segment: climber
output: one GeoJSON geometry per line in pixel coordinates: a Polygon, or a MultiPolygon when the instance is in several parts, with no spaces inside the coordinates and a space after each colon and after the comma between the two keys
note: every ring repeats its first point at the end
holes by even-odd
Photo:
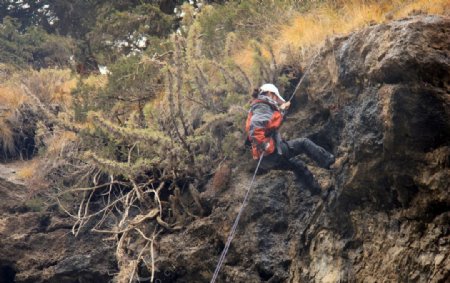
{"type": "Polygon", "coordinates": [[[316,162],[320,167],[328,169],[335,162],[335,157],[330,153],[307,138],[299,138],[287,141],[282,140],[278,130],[282,123],[286,111],[290,106],[290,101],[286,102],[279,93],[277,87],[272,84],[265,84],[253,92],[252,96],[254,99],[251,104],[246,123],[247,140],[247,144],[251,144],[253,158],[257,160],[264,154],[260,167],[265,170],[276,169],[293,171],[299,180],[301,181],[308,187],[312,194],[319,194],[321,190],[320,186],[306,166],[304,162],[294,158],[299,154],[304,153],[316,162]]]}

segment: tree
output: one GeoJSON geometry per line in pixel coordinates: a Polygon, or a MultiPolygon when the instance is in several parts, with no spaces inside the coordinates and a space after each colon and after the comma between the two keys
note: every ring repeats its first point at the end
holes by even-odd
{"type": "Polygon", "coordinates": [[[138,53],[146,49],[151,38],[158,37],[163,37],[169,34],[173,30],[174,24],[174,17],[165,14],[160,11],[158,7],[148,4],[136,6],[132,10],[121,11],[117,10],[112,7],[104,7],[99,16],[96,24],[92,31],[88,34],[88,39],[93,51],[96,55],[98,60],[103,64],[109,64],[117,60],[120,56],[138,53]]]}
{"type": "Polygon", "coordinates": [[[48,24],[43,22],[47,21],[47,16],[50,16],[47,1],[24,0],[20,1],[12,0],[5,0],[0,2],[0,20],[3,21],[7,17],[16,18],[19,23],[19,30],[22,31],[31,26],[42,25],[44,26],[48,24]]]}
{"type": "Polygon", "coordinates": [[[71,39],[49,34],[39,26],[31,26],[20,32],[21,25],[19,20],[11,17],[5,17],[0,27],[0,62],[22,67],[30,65],[36,68],[53,67],[57,66],[61,67],[70,65],[70,57],[73,53],[74,43],[71,39]]]}

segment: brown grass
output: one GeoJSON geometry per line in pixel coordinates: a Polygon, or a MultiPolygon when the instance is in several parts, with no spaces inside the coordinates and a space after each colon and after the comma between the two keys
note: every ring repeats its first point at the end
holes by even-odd
{"type": "MultiPolygon", "coordinates": [[[[447,0],[398,0],[390,1],[384,0],[378,1],[356,0],[342,1],[341,4],[335,5],[335,1],[326,2],[311,10],[305,13],[297,13],[290,17],[289,23],[285,25],[274,27],[269,27],[272,29],[265,41],[271,42],[274,48],[277,61],[284,63],[292,58],[289,57],[293,52],[302,57],[308,54],[310,50],[314,49],[328,37],[334,35],[344,35],[370,24],[377,23],[381,23],[402,18],[415,13],[446,15],[450,15],[450,2],[447,0]]],[[[245,70],[249,72],[254,64],[252,48],[248,47],[237,51],[234,55],[234,61],[245,70]]],[[[286,15],[292,14],[287,12],[286,15]]]]}
{"type": "Polygon", "coordinates": [[[3,119],[0,119],[0,144],[2,147],[3,152],[7,154],[11,154],[15,153],[15,149],[14,138],[13,133],[11,129],[6,123],[3,119]]]}
{"type": "Polygon", "coordinates": [[[39,170],[39,165],[40,163],[36,160],[33,160],[26,162],[26,165],[22,167],[17,171],[17,175],[20,179],[25,180],[29,180],[36,175],[39,170]]]}
{"type": "Polygon", "coordinates": [[[73,76],[69,69],[64,70],[50,69],[43,69],[39,71],[33,70],[17,75],[21,77],[20,81],[28,87],[32,93],[36,95],[44,104],[51,105],[58,105],[64,109],[71,109],[72,101],[71,91],[77,86],[77,78],[73,76]]]}
{"type": "Polygon", "coordinates": [[[37,158],[26,162],[17,172],[17,177],[22,180],[26,183],[29,190],[29,196],[30,198],[34,196],[43,190],[47,189],[49,185],[47,181],[45,180],[45,176],[43,172],[44,160],[37,158]]]}
{"type": "Polygon", "coordinates": [[[13,155],[15,152],[14,137],[14,129],[25,126],[20,124],[21,107],[26,103],[32,102],[24,92],[22,86],[24,85],[47,106],[58,105],[64,110],[70,110],[72,103],[71,91],[75,88],[77,83],[76,78],[72,75],[70,70],[43,69],[39,71],[33,70],[17,71],[11,74],[8,79],[0,82],[0,147],[6,155],[13,155]]]}
{"type": "Polygon", "coordinates": [[[93,87],[97,89],[98,89],[102,88],[106,86],[108,82],[108,76],[102,75],[91,74],[91,75],[84,79],[83,82],[89,86],[93,87]]]}
{"type": "Polygon", "coordinates": [[[11,110],[17,109],[25,100],[25,97],[22,91],[18,88],[14,86],[9,83],[5,83],[5,84],[0,85],[0,98],[1,104],[0,104],[2,109],[5,108],[11,110]]]}
{"type": "Polygon", "coordinates": [[[26,101],[26,97],[23,94],[18,88],[15,88],[8,82],[0,85],[0,144],[4,153],[9,154],[14,154],[15,152],[14,136],[13,132],[14,124],[12,123],[15,119],[15,111],[26,101]]]}
{"type": "Polygon", "coordinates": [[[66,131],[62,131],[54,135],[46,141],[47,145],[47,153],[51,155],[52,156],[58,156],[62,155],[62,154],[67,147],[77,140],[77,135],[73,132],[66,131]]]}

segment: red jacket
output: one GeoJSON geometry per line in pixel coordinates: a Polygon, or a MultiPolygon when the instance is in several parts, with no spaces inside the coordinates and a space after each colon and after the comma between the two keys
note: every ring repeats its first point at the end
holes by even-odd
{"type": "Polygon", "coordinates": [[[283,120],[284,112],[280,110],[277,103],[267,96],[261,95],[251,103],[251,108],[249,111],[246,123],[246,130],[248,138],[252,145],[252,154],[254,159],[259,159],[263,152],[267,155],[272,154],[276,148],[276,143],[275,136],[278,135],[278,129],[281,125],[283,120]],[[267,149],[264,151],[264,147],[265,143],[269,145],[267,149]]]}

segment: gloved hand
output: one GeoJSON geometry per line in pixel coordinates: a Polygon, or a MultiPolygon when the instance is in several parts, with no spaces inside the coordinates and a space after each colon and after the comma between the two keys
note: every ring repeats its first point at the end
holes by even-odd
{"type": "Polygon", "coordinates": [[[261,147],[264,152],[265,152],[269,149],[270,145],[270,144],[269,142],[265,142],[261,144],[261,147]]]}
{"type": "Polygon", "coordinates": [[[283,110],[288,109],[290,107],[291,103],[289,100],[288,102],[284,103],[280,106],[280,109],[283,110]]]}

